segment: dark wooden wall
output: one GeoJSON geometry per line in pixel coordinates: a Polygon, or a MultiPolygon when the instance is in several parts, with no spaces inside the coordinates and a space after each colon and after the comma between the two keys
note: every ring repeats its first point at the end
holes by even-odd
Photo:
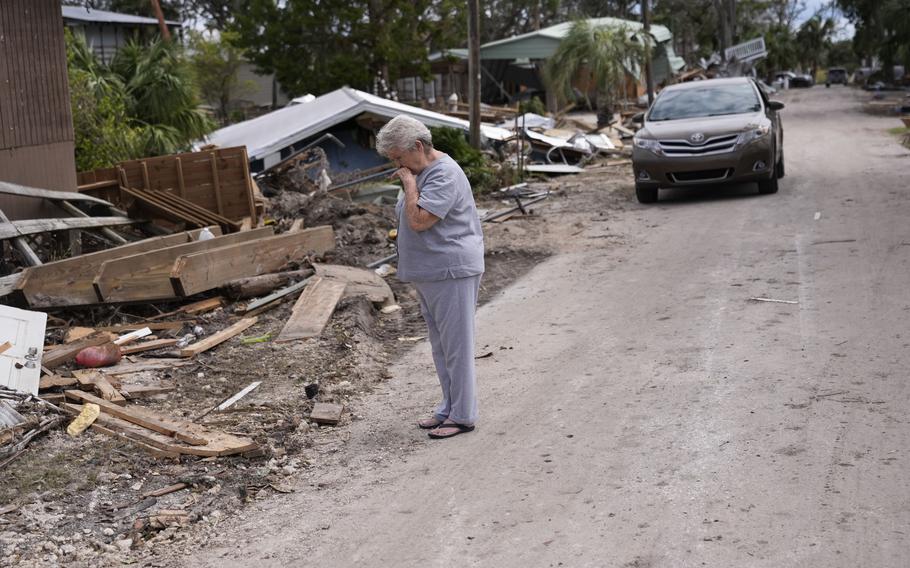
{"type": "MultiPolygon", "coordinates": [[[[0,0],[0,179],[34,187],[74,192],[76,184],[72,120],[67,75],[62,14],[59,0],[0,0]]],[[[27,215],[28,204],[3,200],[0,204],[11,218],[27,215]]]]}

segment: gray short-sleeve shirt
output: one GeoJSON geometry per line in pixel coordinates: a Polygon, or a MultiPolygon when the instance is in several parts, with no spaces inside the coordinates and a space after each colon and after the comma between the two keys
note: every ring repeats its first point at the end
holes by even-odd
{"type": "Polygon", "coordinates": [[[419,193],[418,206],[440,218],[430,229],[418,233],[411,229],[405,217],[403,197],[398,203],[397,210],[399,222],[397,241],[399,257],[397,274],[401,281],[435,281],[473,276],[484,273],[484,247],[482,230],[470,184],[461,167],[448,155],[442,154],[416,177],[419,193]]]}

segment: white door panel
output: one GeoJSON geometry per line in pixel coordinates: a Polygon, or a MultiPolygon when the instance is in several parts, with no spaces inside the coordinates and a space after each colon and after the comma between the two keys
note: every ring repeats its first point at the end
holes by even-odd
{"type": "Polygon", "coordinates": [[[0,384],[21,392],[37,395],[40,376],[47,314],[40,312],[22,310],[6,306],[0,306],[0,346],[10,342],[11,347],[0,354],[0,384]]]}

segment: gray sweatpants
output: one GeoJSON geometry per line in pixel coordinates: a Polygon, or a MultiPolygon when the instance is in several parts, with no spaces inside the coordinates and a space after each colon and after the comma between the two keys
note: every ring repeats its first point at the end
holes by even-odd
{"type": "Polygon", "coordinates": [[[443,395],[442,400],[435,410],[436,417],[442,419],[448,418],[457,423],[471,425],[477,420],[476,382],[474,354],[475,313],[482,274],[470,277],[428,282],[413,282],[418,293],[422,314],[427,324],[432,353],[443,395]]]}

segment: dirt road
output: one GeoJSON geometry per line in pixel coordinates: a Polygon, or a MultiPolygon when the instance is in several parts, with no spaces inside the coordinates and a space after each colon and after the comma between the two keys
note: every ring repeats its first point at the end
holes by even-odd
{"type": "Polygon", "coordinates": [[[884,132],[897,121],[862,114],[853,90],[816,88],[785,95],[787,176],[778,195],[757,196],[754,186],[690,193],[665,193],[657,206],[629,205],[604,219],[596,208],[582,213],[580,223],[552,232],[561,250],[479,311],[479,350],[494,356],[479,360],[482,420],[476,433],[433,443],[409,423],[432,404],[436,394],[427,346],[419,346],[393,370],[394,377],[358,414],[336,465],[317,472],[293,494],[263,502],[213,529],[210,544],[183,557],[186,566],[523,566],[612,567],[751,566],[906,567],[910,540],[910,436],[906,424],[910,360],[910,154],[884,132]],[[755,296],[792,303],[753,302],[755,296]]]}

